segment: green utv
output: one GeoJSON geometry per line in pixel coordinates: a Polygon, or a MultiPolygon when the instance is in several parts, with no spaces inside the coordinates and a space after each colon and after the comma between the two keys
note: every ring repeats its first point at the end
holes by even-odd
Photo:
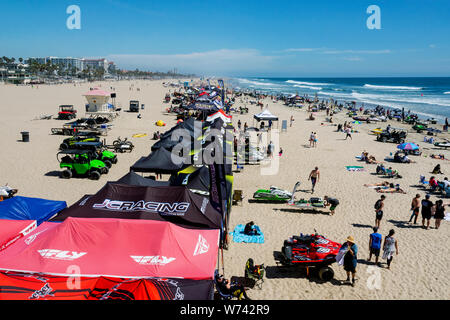
{"type": "Polygon", "coordinates": [[[108,150],[104,147],[103,143],[98,141],[98,142],[75,142],[72,148],[79,150],[91,150],[96,160],[99,160],[103,162],[109,170],[112,166],[112,164],[116,164],[118,160],[116,155],[115,153],[108,150]]]}
{"type": "Polygon", "coordinates": [[[98,180],[102,174],[107,174],[109,170],[105,163],[101,161],[96,159],[96,156],[93,151],[89,150],[84,150],[73,149],[69,150],[62,151],[57,154],[57,158],[60,163],[60,168],[64,170],[60,174],[61,178],[69,179],[75,176],[86,176],[93,180],[98,180]]]}
{"type": "Polygon", "coordinates": [[[93,132],[80,132],[78,134],[68,138],[64,139],[62,143],[60,145],[60,150],[63,150],[70,149],[74,148],[74,144],[78,142],[96,142],[100,141],[100,138],[99,138],[97,133],[93,132]]]}

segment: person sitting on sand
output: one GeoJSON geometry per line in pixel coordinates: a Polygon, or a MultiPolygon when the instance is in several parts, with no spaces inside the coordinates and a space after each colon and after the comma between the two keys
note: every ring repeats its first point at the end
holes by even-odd
{"type": "Polygon", "coordinates": [[[436,189],[438,186],[438,184],[434,176],[431,176],[429,181],[429,185],[432,190],[432,191],[436,190],[436,189]]]}
{"type": "Polygon", "coordinates": [[[416,162],[408,158],[409,157],[405,154],[401,159],[401,162],[404,163],[414,163],[416,162]]]}
{"type": "Polygon", "coordinates": [[[443,174],[443,172],[441,172],[441,169],[440,164],[437,164],[434,169],[433,168],[432,174],[443,174]]]}
{"type": "Polygon", "coordinates": [[[378,164],[382,163],[382,162],[375,160],[377,159],[373,156],[368,155],[365,161],[368,164],[378,164]]]}
{"type": "Polygon", "coordinates": [[[245,225],[244,232],[244,234],[253,236],[254,235],[258,235],[258,233],[256,229],[254,227],[254,223],[252,220],[245,225]]]}

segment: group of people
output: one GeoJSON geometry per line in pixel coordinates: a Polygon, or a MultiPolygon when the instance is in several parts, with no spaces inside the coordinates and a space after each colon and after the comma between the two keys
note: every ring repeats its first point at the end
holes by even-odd
{"type": "Polygon", "coordinates": [[[309,144],[310,148],[312,147],[316,147],[317,145],[317,141],[318,141],[317,137],[317,133],[315,132],[311,132],[309,140],[310,146],[309,144]]]}
{"type": "Polygon", "coordinates": [[[408,222],[410,223],[413,221],[414,224],[417,224],[417,220],[419,215],[419,211],[421,211],[422,219],[422,227],[428,230],[430,227],[430,221],[433,216],[435,220],[435,229],[439,229],[441,222],[445,217],[445,206],[448,206],[448,204],[444,204],[442,199],[437,200],[434,204],[430,199],[430,195],[428,193],[424,199],[420,201],[420,194],[416,194],[412,201],[411,205],[411,209],[412,213],[408,222]]]}

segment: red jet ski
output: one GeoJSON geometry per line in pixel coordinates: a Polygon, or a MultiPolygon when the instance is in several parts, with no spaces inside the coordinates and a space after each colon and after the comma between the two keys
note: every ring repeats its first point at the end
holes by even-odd
{"type": "Polygon", "coordinates": [[[336,256],[341,248],[341,244],[330,240],[316,233],[317,234],[307,235],[293,236],[284,242],[278,262],[285,266],[316,267],[319,271],[319,277],[323,280],[328,281],[332,279],[334,275],[334,271],[331,268],[327,267],[336,261],[336,256]]]}

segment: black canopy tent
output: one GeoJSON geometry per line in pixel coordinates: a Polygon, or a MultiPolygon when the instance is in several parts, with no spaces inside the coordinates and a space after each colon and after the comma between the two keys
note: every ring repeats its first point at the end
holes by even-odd
{"type": "Polygon", "coordinates": [[[151,187],[164,186],[169,186],[169,181],[158,181],[140,176],[140,175],[132,171],[131,171],[115,182],[128,185],[139,186],[147,186],[151,187]]]}
{"type": "Polygon", "coordinates": [[[259,122],[262,121],[277,121],[277,129],[279,124],[278,120],[279,120],[277,116],[273,115],[267,108],[265,110],[258,114],[255,114],[253,118],[259,122]]]}
{"type": "Polygon", "coordinates": [[[218,211],[214,209],[208,198],[191,192],[187,187],[181,186],[152,187],[138,186],[132,186],[113,182],[109,182],[94,195],[86,195],[76,203],[62,211],[50,221],[62,221],[69,217],[88,218],[140,219],[166,221],[188,228],[218,229],[222,230],[222,216],[218,211]]]}
{"type": "Polygon", "coordinates": [[[149,156],[145,157],[141,157],[134,165],[130,167],[130,170],[136,172],[152,172],[160,174],[170,174],[174,172],[178,171],[184,167],[186,162],[187,158],[180,157],[166,149],[162,147],[152,152],[149,156]]]}

